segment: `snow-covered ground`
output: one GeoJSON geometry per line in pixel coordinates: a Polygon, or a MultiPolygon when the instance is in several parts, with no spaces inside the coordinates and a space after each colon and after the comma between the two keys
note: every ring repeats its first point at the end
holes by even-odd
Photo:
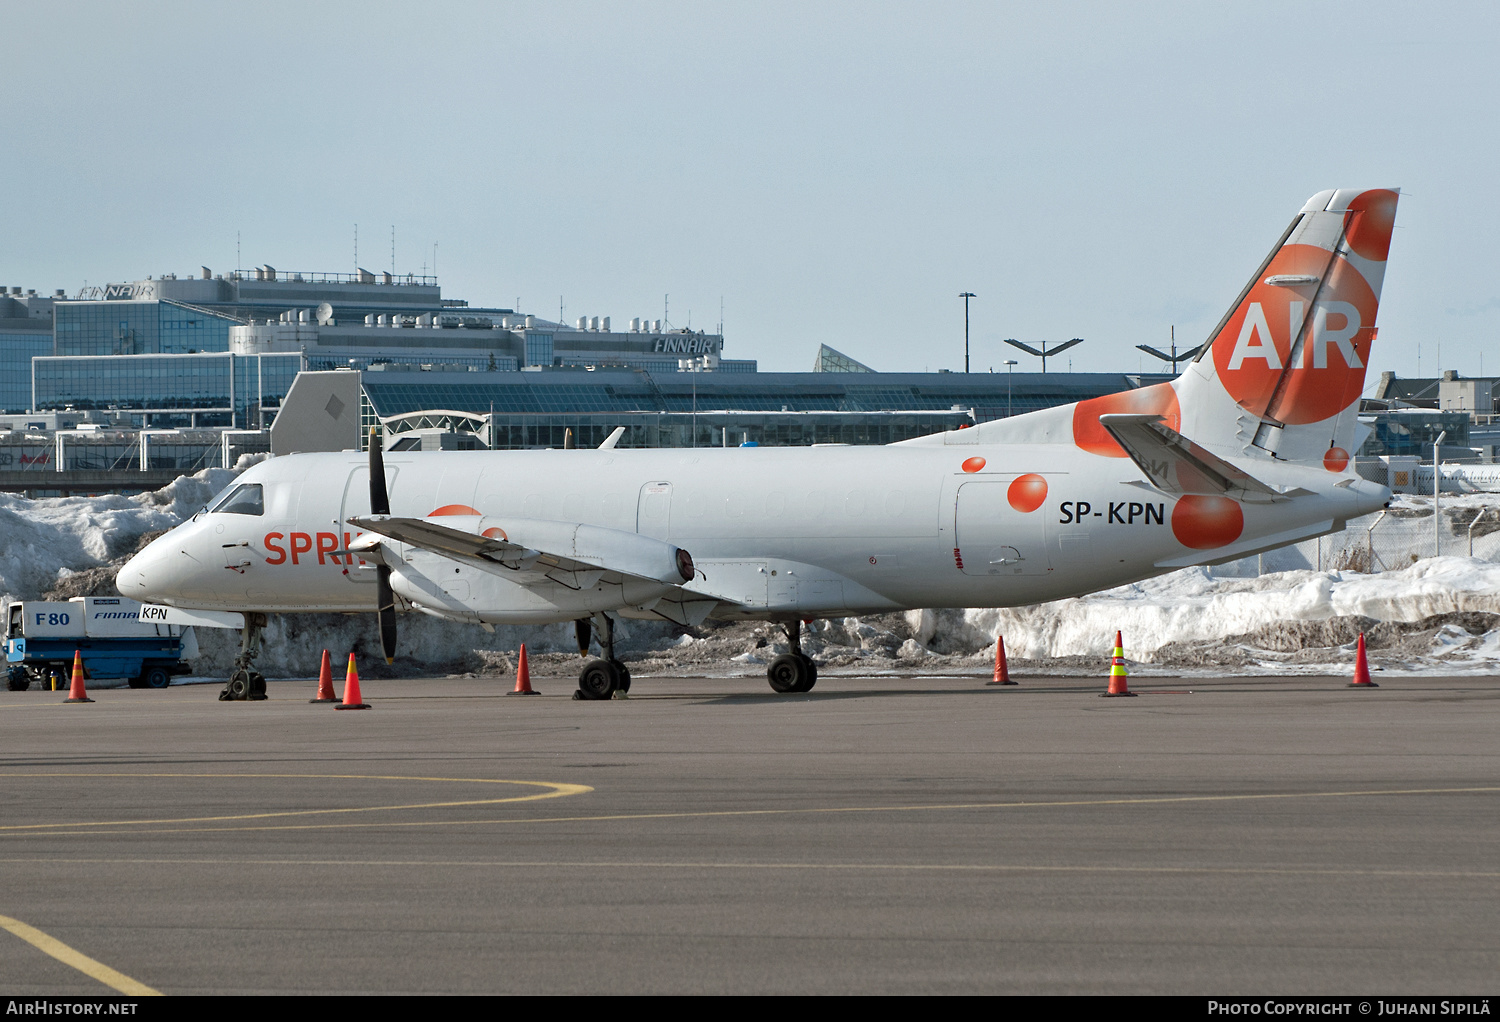
{"type": "MultiPolygon", "coordinates": [[[[1442,556],[1435,556],[1431,498],[1404,497],[1383,517],[1352,522],[1342,534],[1216,568],[1192,568],[1089,596],[1025,608],[922,611],[814,622],[805,633],[804,648],[830,671],[975,674],[989,670],[996,635],[1003,635],[1013,671],[1097,674],[1118,629],[1136,673],[1169,674],[1347,671],[1358,634],[1364,632],[1375,668],[1400,672],[1491,673],[1500,667],[1500,495],[1444,496],[1440,525],[1442,556]],[[1474,556],[1467,556],[1471,520],[1491,508],[1472,531],[1474,556]],[[1366,566],[1392,568],[1368,575],[1366,566]]],[[[247,456],[236,470],[209,469],[150,494],[32,500],[0,493],[0,593],[5,601],[113,593],[113,572],[146,538],[190,516],[258,456],[247,456]]],[[[403,616],[396,674],[511,673],[516,646],[525,641],[538,673],[568,673],[578,666],[572,625],[497,628],[494,633],[413,614],[403,616]],[[440,660],[424,652],[445,650],[440,660]]],[[[616,640],[638,676],[687,670],[718,675],[755,674],[786,645],[778,627],[746,623],[681,628],[664,623],[622,621],[616,640]]],[[[340,660],[353,650],[368,674],[388,673],[377,656],[373,615],[289,615],[272,619],[259,665],[270,677],[308,676],[326,647],[340,660]]],[[[233,632],[200,630],[199,674],[223,676],[238,640],[233,632]]]]}

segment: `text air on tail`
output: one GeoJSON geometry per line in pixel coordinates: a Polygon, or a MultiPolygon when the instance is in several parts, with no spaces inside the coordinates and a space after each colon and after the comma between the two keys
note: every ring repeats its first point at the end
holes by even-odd
{"type": "Polygon", "coordinates": [[[1346,461],[1362,439],[1356,413],[1376,332],[1376,316],[1398,198],[1395,189],[1323,191],[1308,201],[1209,338],[1208,345],[1175,383],[1181,433],[1199,444],[1232,455],[1269,456],[1286,461],[1346,461]]]}
{"type": "Polygon", "coordinates": [[[1229,466],[1213,467],[1218,482],[1158,478],[1151,468],[1165,445],[1181,453],[1191,447],[1200,452],[1188,458],[1203,467],[1226,458],[1318,464],[1336,474],[1345,472],[1367,429],[1356,420],[1374,336],[1376,316],[1398,196],[1395,189],[1321,191],[1305,204],[1182,375],[1175,380],[982,424],[975,429],[906,441],[906,445],[1001,443],[1069,443],[1097,457],[1134,459],[1153,483],[1171,492],[1241,492],[1247,496],[1255,487],[1241,484],[1229,466]]]}

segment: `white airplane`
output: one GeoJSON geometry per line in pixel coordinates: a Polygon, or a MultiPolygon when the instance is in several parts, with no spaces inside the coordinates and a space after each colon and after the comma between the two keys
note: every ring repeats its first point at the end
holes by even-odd
{"type": "Polygon", "coordinates": [[[241,655],[223,698],[252,698],[264,692],[252,662],[266,613],[376,611],[386,658],[394,656],[398,610],[483,625],[577,621],[584,650],[590,621],[598,623],[604,656],[583,666],[579,693],[598,700],[629,687],[630,671],[613,656],[613,617],[664,619],[689,626],[710,618],[771,620],[785,625],[790,651],[769,664],[769,683],[778,692],[806,692],[816,683],[817,665],[800,651],[800,624],[817,617],[922,608],[1026,605],[1105,589],[1190,565],[1219,563],[1340,530],[1346,521],[1386,506],[1391,491],[1352,472],[1351,457],[1368,429],[1356,420],[1398,196],[1395,190],[1321,191],[1302,208],[1185,372],[1174,381],[881,447],[846,447],[383,453],[377,438],[367,454],[307,454],[276,458],[253,467],[202,512],[139,552],[117,576],[122,595],[155,603],[141,617],[242,628],[241,655]]]}

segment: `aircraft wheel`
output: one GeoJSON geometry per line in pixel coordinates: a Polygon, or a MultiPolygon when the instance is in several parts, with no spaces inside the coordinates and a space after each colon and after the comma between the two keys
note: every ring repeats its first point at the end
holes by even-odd
{"type": "Polygon", "coordinates": [[[767,676],[771,686],[777,693],[795,693],[804,691],[811,686],[815,677],[815,669],[809,659],[788,653],[776,657],[768,667],[767,676]]]}
{"type": "Polygon", "coordinates": [[[614,663],[600,659],[594,659],[587,663],[580,674],[579,691],[584,699],[595,700],[609,700],[620,683],[620,673],[614,663]]]}
{"type": "Polygon", "coordinates": [[[616,691],[622,692],[628,694],[631,686],[631,674],[627,665],[620,661],[614,661],[618,676],[616,691]]]}
{"type": "Polygon", "coordinates": [[[804,693],[810,691],[817,682],[817,665],[811,658],[801,654],[796,654],[804,663],[806,671],[806,678],[794,691],[804,693]]]}
{"type": "Polygon", "coordinates": [[[252,672],[242,669],[234,672],[229,680],[227,687],[221,695],[221,699],[239,701],[250,699],[253,690],[252,677],[252,672]]]}

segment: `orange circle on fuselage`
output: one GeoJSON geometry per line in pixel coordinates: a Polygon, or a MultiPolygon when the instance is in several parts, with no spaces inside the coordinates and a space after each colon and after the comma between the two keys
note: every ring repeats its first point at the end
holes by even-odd
{"type": "Polygon", "coordinates": [[[986,458],[976,456],[965,460],[962,464],[962,470],[967,473],[974,473],[978,472],[984,468],[986,464],[986,458]]]}
{"type": "Polygon", "coordinates": [[[1329,472],[1343,472],[1350,460],[1348,452],[1338,447],[1333,447],[1326,452],[1323,458],[1323,465],[1329,472]]]}
{"type": "Polygon", "coordinates": [[[1203,495],[1189,495],[1181,498],[1173,508],[1171,522],[1173,534],[1182,544],[1194,549],[1215,549],[1232,543],[1242,534],[1244,523],[1243,510],[1238,503],[1226,497],[1203,495]]]}
{"type": "Polygon", "coordinates": [[[450,504],[438,508],[431,512],[429,517],[438,516],[465,515],[477,515],[482,514],[478,510],[467,505],[457,504],[450,504]]]}
{"type": "Polygon", "coordinates": [[[1007,492],[1007,500],[1013,508],[1024,513],[1032,512],[1042,505],[1047,495],[1048,488],[1046,480],[1040,475],[1033,473],[1020,476],[1011,482],[1007,492]]]}

